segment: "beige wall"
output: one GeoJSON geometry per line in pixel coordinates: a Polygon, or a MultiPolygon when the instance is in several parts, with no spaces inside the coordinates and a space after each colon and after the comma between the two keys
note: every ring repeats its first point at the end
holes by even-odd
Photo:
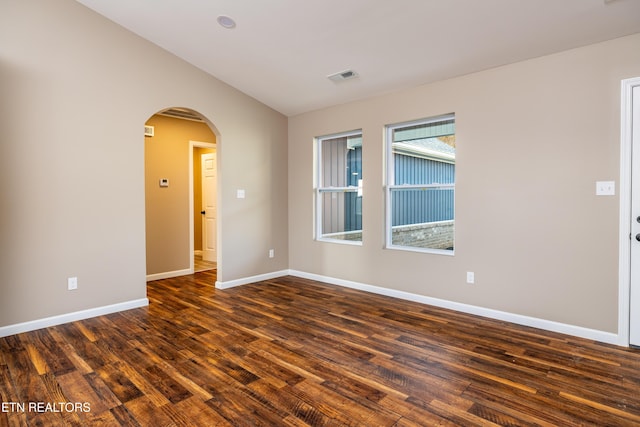
{"type": "MultiPolygon", "coordinates": [[[[154,137],[145,137],[146,260],[147,275],[185,270],[190,268],[191,248],[189,211],[189,159],[190,141],[216,143],[216,137],[207,124],[155,115],[145,123],[154,127],[154,137]],[[159,182],[160,178],[168,178],[170,187],[160,187],[159,182]]],[[[201,206],[200,163],[200,158],[194,156],[194,199],[197,194],[201,206]]],[[[198,235],[201,249],[201,228],[200,207],[194,214],[194,247],[196,243],[195,238],[198,235]]]]}
{"type": "Polygon", "coordinates": [[[360,102],[356,102],[293,117],[289,121],[289,169],[290,269],[397,290],[561,323],[616,333],[618,300],[618,241],[619,197],[595,197],[596,180],[619,180],[620,81],[625,78],[640,76],[640,34],[490,70],[360,102]],[[384,249],[383,128],[388,124],[450,113],[456,113],[457,138],[456,227],[455,257],[384,249]],[[313,137],[359,128],[363,129],[363,243],[361,247],[313,241],[313,137]],[[475,285],[466,284],[466,271],[475,271],[475,285]]]}
{"type": "Polygon", "coordinates": [[[280,270],[287,267],[287,118],[71,0],[9,0],[0,2],[0,171],[2,180],[0,222],[0,327],[146,297],[144,144],[143,125],[155,112],[173,106],[193,108],[207,118],[218,134],[218,154],[224,158],[220,172],[222,183],[220,220],[222,224],[219,280],[227,281],[280,270]],[[68,277],[78,276],[79,289],[66,291],[68,277]],[[246,189],[247,199],[235,199],[236,188],[246,189]],[[276,258],[268,259],[268,248],[276,248],[276,258]]]}

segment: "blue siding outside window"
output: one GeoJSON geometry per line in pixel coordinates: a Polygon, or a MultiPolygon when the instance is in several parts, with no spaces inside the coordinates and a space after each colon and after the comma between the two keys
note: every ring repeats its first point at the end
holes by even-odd
{"type": "MultiPolygon", "coordinates": [[[[392,192],[392,226],[450,220],[454,220],[454,191],[450,189],[397,189],[392,192]]],[[[395,181],[396,185],[412,184],[450,184],[455,182],[455,165],[453,164],[399,154],[394,154],[394,161],[395,181]]]]}

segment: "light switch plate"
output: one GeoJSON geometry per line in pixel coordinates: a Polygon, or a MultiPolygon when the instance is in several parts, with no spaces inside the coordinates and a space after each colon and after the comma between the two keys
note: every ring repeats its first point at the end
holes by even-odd
{"type": "Polygon", "coordinates": [[[609,195],[615,195],[615,181],[597,181],[596,184],[596,195],[600,195],[604,196],[609,195]]]}
{"type": "Polygon", "coordinates": [[[245,197],[245,190],[243,189],[238,189],[237,192],[237,198],[240,199],[244,199],[245,197]]]}

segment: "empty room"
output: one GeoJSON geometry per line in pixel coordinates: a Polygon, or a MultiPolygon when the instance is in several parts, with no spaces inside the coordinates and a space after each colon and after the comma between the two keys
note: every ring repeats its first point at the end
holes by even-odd
{"type": "Polygon", "coordinates": [[[161,426],[627,426],[640,425],[640,2],[633,0],[348,0],[300,1],[0,0],[0,174],[2,178],[0,228],[0,426],[161,426]]]}

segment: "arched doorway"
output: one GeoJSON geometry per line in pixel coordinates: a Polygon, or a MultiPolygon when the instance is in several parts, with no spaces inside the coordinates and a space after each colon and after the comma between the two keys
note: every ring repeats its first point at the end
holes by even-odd
{"type": "MultiPolygon", "coordinates": [[[[219,136],[214,126],[202,115],[196,111],[186,108],[172,107],[158,112],[145,121],[145,211],[146,233],[146,261],[147,281],[179,276],[194,273],[196,261],[201,240],[195,235],[202,232],[200,226],[202,219],[200,215],[201,209],[195,205],[201,203],[201,186],[198,181],[200,176],[200,155],[207,153],[216,152],[219,142],[219,136]]],[[[216,171],[220,160],[217,154],[216,171]]],[[[219,229],[219,220],[215,226],[219,229]]],[[[213,264],[212,268],[216,268],[218,264],[213,264]]]]}

